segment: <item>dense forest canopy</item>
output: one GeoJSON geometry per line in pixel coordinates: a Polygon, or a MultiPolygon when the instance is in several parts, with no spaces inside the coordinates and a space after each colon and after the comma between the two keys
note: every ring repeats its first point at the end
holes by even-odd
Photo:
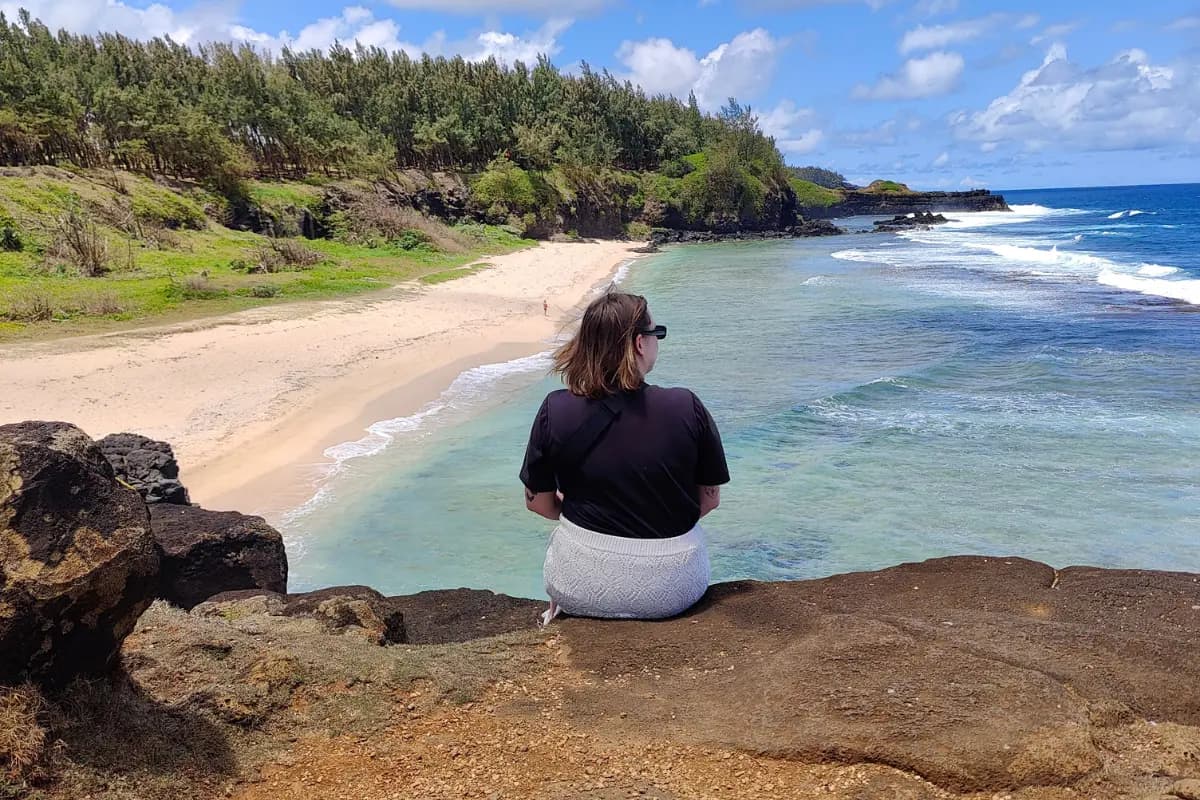
{"type": "Polygon", "coordinates": [[[773,141],[761,133],[750,110],[731,103],[720,116],[701,113],[695,101],[648,95],[640,88],[583,65],[577,76],[562,73],[543,57],[535,65],[410,56],[377,48],[334,46],[327,52],[284,50],[276,57],[248,46],[213,42],[194,49],[164,38],[137,42],[119,34],[81,35],[54,33],[23,10],[15,22],[0,15],[0,161],[9,166],[69,162],[82,167],[109,165],[203,179],[229,173],[287,176],[315,173],[369,176],[391,168],[479,170],[500,155],[524,169],[545,170],[556,164],[686,173],[685,155],[706,152],[742,165],[753,159],[760,179],[783,168],[773,141]]]}

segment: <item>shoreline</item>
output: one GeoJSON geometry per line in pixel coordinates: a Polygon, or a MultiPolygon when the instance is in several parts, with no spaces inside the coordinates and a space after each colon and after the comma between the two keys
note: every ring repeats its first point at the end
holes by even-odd
{"type": "Polygon", "coordinates": [[[639,254],[631,252],[640,242],[595,241],[575,243],[542,243],[527,250],[481,259],[492,266],[469,276],[431,287],[409,282],[371,296],[273,307],[184,324],[0,348],[0,369],[11,389],[0,401],[0,423],[57,418],[77,424],[95,439],[124,430],[171,443],[193,502],[215,510],[236,510],[273,519],[311,498],[327,447],[361,438],[372,423],[414,413],[435,400],[466,369],[546,351],[549,341],[572,322],[580,305],[639,254]],[[543,299],[551,306],[549,315],[542,314],[543,299]]]}

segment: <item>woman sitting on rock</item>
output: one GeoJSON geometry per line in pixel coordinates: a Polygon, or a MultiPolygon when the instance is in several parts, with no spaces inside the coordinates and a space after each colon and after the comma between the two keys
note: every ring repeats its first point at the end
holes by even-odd
{"type": "Polygon", "coordinates": [[[719,505],[720,486],[730,480],[718,429],[702,402],[688,389],[646,385],[644,378],[654,366],[666,327],[654,324],[644,297],[611,291],[588,305],[577,334],[554,354],[554,368],[569,388],[548,393],[535,418],[521,473],[528,510],[560,523],[551,535],[544,563],[544,581],[552,603],[543,618],[547,623],[560,611],[579,616],[620,618],[659,618],[677,615],[695,603],[708,588],[709,562],[698,520],[719,505]]]}

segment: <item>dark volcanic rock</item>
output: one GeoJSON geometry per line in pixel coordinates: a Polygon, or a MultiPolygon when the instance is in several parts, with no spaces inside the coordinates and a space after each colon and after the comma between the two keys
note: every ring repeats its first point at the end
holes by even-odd
{"type": "Polygon", "coordinates": [[[566,696],[565,712],[581,725],[623,730],[654,728],[662,738],[722,744],[785,759],[882,763],[916,773],[945,788],[966,792],[1075,784],[1100,769],[1104,729],[1134,717],[1190,725],[1200,724],[1200,575],[1070,568],[1057,572],[1044,564],[1013,558],[955,557],[811,581],[772,584],[743,582],[716,585],[687,615],[656,623],[565,619],[560,633],[574,665],[593,676],[566,696]]]}
{"type": "Polygon", "coordinates": [[[281,535],[260,517],[231,512],[208,511],[198,507],[159,504],[149,506],[154,537],[163,558],[159,596],[179,606],[190,608],[216,594],[237,589],[263,589],[274,592],[286,592],[287,560],[281,535]]]}
{"type": "Polygon", "coordinates": [[[116,433],[105,437],[97,442],[98,447],[112,465],[117,477],[136,489],[148,504],[160,502],[186,505],[190,503],[187,491],[179,480],[179,467],[170,444],[131,433],[116,433]]]}
{"type": "Polygon", "coordinates": [[[121,486],[95,443],[75,426],[59,422],[27,422],[0,426],[0,684],[29,679],[52,687],[64,685],[77,675],[100,673],[111,667],[122,641],[154,598],[159,568],[145,503],[136,492],[121,486]]]}
{"type": "Polygon", "coordinates": [[[845,234],[845,230],[834,225],[827,220],[807,220],[787,228],[768,230],[741,230],[729,232],[684,230],[680,229],[658,228],[652,230],[648,247],[656,248],[664,244],[693,243],[728,241],[743,241],[798,238],[845,234]]]}
{"type": "Polygon", "coordinates": [[[889,220],[874,221],[875,232],[892,232],[908,230],[926,230],[935,225],[944,224],[949,221],[944,215],[927,212],[918,212],[910,216],[902,214],[896,216],[889,220]]]}
{"type": "Polygon", "coordinates": [[[905,194],[891,194],[861,191],[846,192],[845,200],[827,207],[803,207],[797,210],[806,218],[838,218],[856,216],[904,215],[910,213],[948,211],[953,212],[1006,211],[1010,210],[1003,196],[982,189],[962,192],[913,192],[905,194]]]}

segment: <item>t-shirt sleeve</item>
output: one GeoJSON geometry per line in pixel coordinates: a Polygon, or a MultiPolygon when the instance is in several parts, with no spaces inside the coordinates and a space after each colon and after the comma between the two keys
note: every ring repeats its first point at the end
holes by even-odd
{"type": "Polygon", "coordinates": [[[723,446],[718,429],[714,420],[699,398],[693,396],[699,434],[695,482],[702,486],[715,486],[728,483],[730,478],[723,446]]]}
{"type": "Polygon", "coordinates": [[[555,491],[558,486],[549,453],[551,444],[549,413],[549,396],[543,402],[536,415],[532,426],[523,464],[520,473],[520,481],[531,491],[537,493],[555,491]]]}

